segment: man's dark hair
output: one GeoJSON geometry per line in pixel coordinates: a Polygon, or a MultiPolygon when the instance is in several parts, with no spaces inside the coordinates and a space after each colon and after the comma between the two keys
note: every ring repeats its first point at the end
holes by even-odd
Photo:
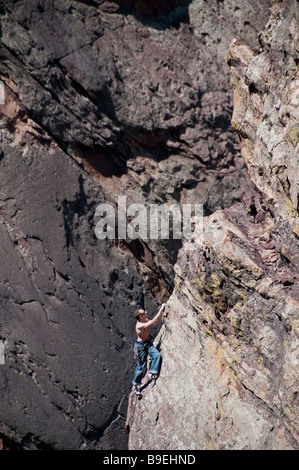
{"type": "Polygon", "coordinates": [[[141,315],[140,309],[141,310],[139,307],[136,311],[135,309],[134,316],[138,321],[140,315],[141,315]]]}

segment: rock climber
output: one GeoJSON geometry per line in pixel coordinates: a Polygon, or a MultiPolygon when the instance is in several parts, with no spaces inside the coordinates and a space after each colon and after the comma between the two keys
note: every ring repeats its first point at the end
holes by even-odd
{"type": "Polygon", "coordinates": [[[133,381],[133,390],[137,396],[141,397],[141,393],[140,389],[142,377],[146,367],[147,361],[147,357],[150,356],[151,360],[148,378],[149,381],[156,380],[158,376],[161,356],[157,348],[153,346],[150,334],[150,327],[156,324],[161,320],[166,304],[162,304],[162,305],[158,312],[152,320],[149,320],[147,311],[140,308],[135,311],[134,315],[137,321],[136,326],[137,340],[134,346],[134,353],[138,362],[136,366],[133,381]]]}

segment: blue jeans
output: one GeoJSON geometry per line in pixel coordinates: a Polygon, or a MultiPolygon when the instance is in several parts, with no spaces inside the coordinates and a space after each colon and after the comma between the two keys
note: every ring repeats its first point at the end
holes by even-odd
{"type": "Polygon", "coordinates": [[[159,368],[161,355],[157,348],[153,346],[151,342],[147,341],[148,342],[136,342],[134,348],[134,352],[135,356],[138,360],[137,367],[136,365],[134,376],[133,385],[141,385],[141,380],[146,368],[148,354],[151,359],[150,368],[149,372],[157,375],[159,372],[159,368]]]}

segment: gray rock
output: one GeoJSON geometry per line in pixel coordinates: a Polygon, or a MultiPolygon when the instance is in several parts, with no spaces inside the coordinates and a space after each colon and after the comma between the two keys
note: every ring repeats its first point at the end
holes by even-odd
{"type": "MultiPolygon", "coordinates": [[[[236,36],[257,48],[257,32],[262,29],[269,15],[269,2],[226,2],[195,0],[191,2],[152,2],[150,6],[140,1],[94,1],[2,0],[0,77],[5,85],[5,106],[1,105],[1,256],[1,340],[5,345],[5,364],[0,367],[2,400],[0,434],[4,446],[18,446],[23,449],[104,449],[127,448],[127,435],[124,424],[133,369],[132,346],[134,339],[134,324],[131,313],[137,305],[144,305],[152,312],[162,300],[167,300],[174,281],[174,266],[181,243],[109,241],[101,242],[95,237],[95,207],[102,202],[116,203],[118,195],[127,195],[129,202],[154,203],[204,203],[207,215],[239,201],[242,193],[252,188],[235,133],[230,123],[232,112],[232,93],[229,79],[230,71],[225,61],[231,39],[236,36]]],[[[219,404],[215,414],[217,422],[221,421],[219,404]]],[[[285,282],[289,282],[290,273],[285,273],[285,282]]]]}

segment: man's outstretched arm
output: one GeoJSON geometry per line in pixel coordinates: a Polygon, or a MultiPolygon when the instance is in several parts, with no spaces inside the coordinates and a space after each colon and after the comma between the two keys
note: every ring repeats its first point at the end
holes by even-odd
{"type": "Polygon", "coordinates": [[[150,320],[147,322],[139,325],[140,329],[143,329],[155,324],[156,324],[161,320],[163,312],[165,308],[166,304],[164,302],[158,312],[152,320],[150,320]]]}
{"type": "Polygon", "coordinates": [[[155,324],[157,323],[161,320],[163,312],[165,308],[166,304],[164,303],[163,303],[158,312],[154,318],[152,320],[153,323],[151,324],[155,324]]]}

